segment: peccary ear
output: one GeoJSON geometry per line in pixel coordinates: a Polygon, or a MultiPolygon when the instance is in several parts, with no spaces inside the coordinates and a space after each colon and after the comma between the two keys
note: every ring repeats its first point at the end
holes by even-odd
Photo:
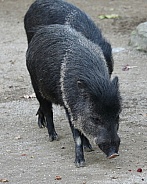
{"type": "Polygon", "coordinates": [[[84,80],[77,80],[77,86],[80,93],[85,96],[86,95],[90,93],[89,91],[89,87],[88,89],[87,85],[84,80]]]}
{"type": "Polygon", "coordinates": [[[84,89],[85,87],[85,85],[83,81],[81,80],[77,80],[77,85],[79,89],[84,89]]]}
{"type": "Polygon", "coordinates": [[[85,93],[84,94],[88,92],[87,84],[86,84],[84,80],[77,80],[77,86],[81,93],[85,93]]]}
{"type": "Polygon", "coordinates": [[[119,87],[119,80],[117,76],[113,78],[115,79],[112,80],[112,83],[115,87],[117,90],[119,87]]]}

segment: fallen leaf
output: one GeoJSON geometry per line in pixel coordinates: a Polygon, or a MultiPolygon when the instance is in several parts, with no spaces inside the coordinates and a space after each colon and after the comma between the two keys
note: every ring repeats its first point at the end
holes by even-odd
{"type": "Polygon", "coordinates": [[[139,168],[138,167],[137,172],[142,172],[142,170],[143,169],[139,168]]]}
{"type": "Polygon", "coordinates": [[[110,14],[112,15],[106,15],[105,17],[109,19],[114,19],[119,18],[119,15],[115,14],[110,14]]]}
{"type": "Polygon", "coordinates": [[[0,179],[0,182],[10,182],[6,179],[0,179]]]}
{"type": "Polygon", "coordinates": [[[105,15],[99,15],[100,20],[101,19],[105,19],[105,15]]]}
{"type": "Polygon", "coordinates": [[[21,154],[21,156],[27,156],[27,154],[21,154]]]}
{"type": "Polygon", "coordinates": [[[99,18],[102,19],[116,19],[120,17],[119,15],[115,14],[112,14],[108,15],[99,15],[99,18]]]}
{"type": "Polygon", "coordinates": [[[56,175],[55,180],[61,180],[62,179],[61,176],[57,176],[56,175]]]}
{"type": "Polygon", "coordinates": [[[128,71],[129,69],[129,65],[125,65],[122,69],[124,71],[128,71]]]}
{"type": "Polygon", "coordinates": [[[128,71],[130,69],[138,67],[136,66],[129,66],[128,64],[126,65],[121,69],[124,71],[128,71]]]}

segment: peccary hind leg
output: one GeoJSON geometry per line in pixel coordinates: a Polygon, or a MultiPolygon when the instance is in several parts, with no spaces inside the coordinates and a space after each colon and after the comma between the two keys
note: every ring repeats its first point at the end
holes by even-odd
{"type": "Polygon", "coordinates": [[[43,119],[45,119],[47,130],[48,128],[49,139],[50,141],[57,140],[59,139],[54,127],[53,118],[52,103],[44,99],[43,98],[41,102],[40,100],[40,108],[38,109],[41,109],[42,114],[39,114],[38,120],[38,124],[40,124],[40,121],[42,125],[43,119]],[[44,117],[42,116],[43,114],[44,116],[44,117]]]}
{"type": "Polygon", "coordinates": [[[37,116],[38,114],[38,124],[39,128],[42,128],[47,127],[47,123],[46,123],[44,115],[41,109],[41,108],[40,106],[36,114],[37,116]]]}
{"type": "Polygon", "coordinates": [[[36,94],[36,96],[40,104],[40,106],[37,113],[38,117],[38,125],[40,128],[45,127],[48,129],[49,139],[50,141],[57,140],[59,139],[54,127],[53,118],[52,104],[51,102],[46,100],[47,99],[42,98],[41,94],[40,94],[38,89],[37,86],[33,81],[32,79],[32,84],[35,92],[36,94]]]}
{"type": "Polygon", "coordinates": [[[88,139],[82,134],[83,145],[84,151],[89,152],[94,151],[88,139]]]}

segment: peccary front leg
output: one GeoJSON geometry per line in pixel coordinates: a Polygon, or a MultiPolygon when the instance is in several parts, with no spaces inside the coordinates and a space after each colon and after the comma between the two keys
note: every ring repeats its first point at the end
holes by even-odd
{"type": "Polygon", "coordinates": [[[75,163],[76,167],[83,167],[85,166],[85,162],[83,148],[83,142],[82,135],[80,131],[76,129],[74,129],[74,133],[75,147],[75,163]]]}
{"type": "MultiPolygon", "coordinates": [[[[93,149],[88,139],[87,140],[87,136],[86,138],[82,133],[82,139],[84,151],[89,152],[93,151],[93,149]]],[[[70,114],[68,112],[67,108],[65,107],[66,114],[68,118],[71,129],[73,135],[74,137],[74,128],[72,124],[70,114]]]]}
{"type": "Polygon", "coordinates": [[[74,128],[74,126],[71,121],[71,117],[70,114],[66,108],[65,107],[66,114],[68,118],[70,126],[73,136],[75,143],[75,163],[76,167],[83,167],[85,164],[84,154],[83,147],[84,147],[83,143],[85,143],[85,147],[90,148],[92,148],[90,144],[88,139],[77,129],[74,128]]]}

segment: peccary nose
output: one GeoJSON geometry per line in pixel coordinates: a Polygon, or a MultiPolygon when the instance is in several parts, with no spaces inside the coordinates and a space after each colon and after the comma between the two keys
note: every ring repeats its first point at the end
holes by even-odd
{"type": "Polygon", "coordinates": [[[112,159],[110,158],[114,158],[120,155],[118,154],[115,147],[110,147],[110,149],[108,151],[107,158],[112,159]]]}
{"type": "Polygon", "coordinates": [[[107,143],[101,143],[103,144],[99,144],[99,148],[107,155],[107,158],[112,159],[110,158],[114,158],[118,156],[120,155],[116,152],[118,152],[116,148],[114,147],[116,146],[113,146],[109,143],[105,144],[107,143]]]}
{"type": "Polygon", "coordinates": [[[106,157],[110,159],[112,158],[114,158],[120,155],[117,153],[112,153],[114,154],[109,154],[111,155],[106,157]]]}

